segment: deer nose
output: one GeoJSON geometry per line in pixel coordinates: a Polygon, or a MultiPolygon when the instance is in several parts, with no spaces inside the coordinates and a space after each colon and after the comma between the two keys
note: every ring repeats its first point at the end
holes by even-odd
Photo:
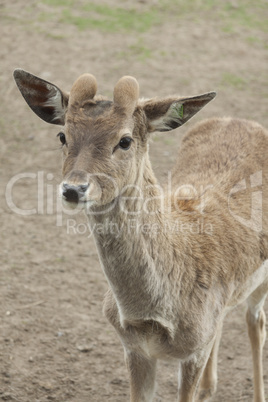
{"type": "Polygon", "coordinates": [[[63,183],[63,190],[62,195],[65,197],[66,201],[71,202],[78,203],[80,198],[82,198],[87,190],[89,186],[89,184],[85,184],[77,186],[71,185],[70,185],[67,183],[63,183]]]}

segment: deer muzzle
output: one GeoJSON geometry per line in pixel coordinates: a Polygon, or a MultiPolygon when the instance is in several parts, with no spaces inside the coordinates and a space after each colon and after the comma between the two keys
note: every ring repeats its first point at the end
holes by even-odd
{"type": "Polygon", "coordinates": [[[85,201],[85,194],[89,187],[89,184],[82,184],[77,186],[68,184],[69,183],[63,183],[62,186],[62,195],[65,200],[65,201],[75,203],[77,204],[80,201],[85,201]]]}

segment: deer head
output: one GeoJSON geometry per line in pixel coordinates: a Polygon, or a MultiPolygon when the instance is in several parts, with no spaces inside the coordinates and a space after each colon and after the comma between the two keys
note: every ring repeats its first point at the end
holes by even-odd
{"type": "Polygon", "coordinates": [[[58,135],[63,148],[63,180],[60,187],[60,191],[63,199],[68,206],[79,206],[83,208],[91,208],[105,206],[114,201],[126,187],[140,185],[149,162],[148,157],[148,140],[150,133],[157,131],[170,131],[183,124],[215,97],[215,92],[192,97],[170,97],[162,99],[139,100],[139,85],[135,78],[128,76],[121,78],[115,86],[112,101],[96,96],[97,84],[95,77],[89,74],[83,74],[74,82],[69,95],[61,90],[56,86],[21,69],[17,69],[13,74],[18,87],[27,103],[38,116],[48,123],[65,126],[58,135]]]}

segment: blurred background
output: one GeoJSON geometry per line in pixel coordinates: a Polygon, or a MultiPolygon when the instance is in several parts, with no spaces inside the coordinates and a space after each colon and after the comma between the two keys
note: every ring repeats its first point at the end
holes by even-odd
{"type": "MultiPolygon", "coordinates": [[[[181,138],[189,127],[202,118],[227,115],[256,120],[268,128],[268,4],[267,0],[246,1],[178,0],[98,0],[92,1],[76,0],[0,0],[0,157],[1,212],[0,333],[0,400],[27,402],[53,400],[58,402],[77,401],[126,401],[128,397],[128,382],[121,345],[114,331],[102,315],[102,299],[107,286],[99,264],[94,242],[85,224],[84,215],[77,216],[72,231],[68,226],[69,217],[58,213],[57,185],[61,180],[61,150],[56,135],[61,128],[48,125],[36,117],[25,103],[15,85],[12,75],[14,69],[20,67],[68,91],[77,77],[86,71],[96,75],[100,94],[111,97],[115,84],[122,75],[133,75],[139,80],[142,97],[166,96],[172,94],[191,96],[214,90],[218,93],[217,98],[183,127],[172,132],[155,134],[151,141],[150,154],[157,177],[163,184],[175,160],[181,138]],[[5,198],[7,187],[12,200],[5,198]]],[[[212,401],[251,401],[253,397],[250,349],[245,320],[245,305],[228,315],[223,332],[219,361],[219,379],[218,392],[212,401]]],[[[174,401],[177,393],[177,362],[160,364],[156,401],[174,401]]],[[[266,394],[268,399],[268,345],[266,344],[264,355],[266,394]]]]}

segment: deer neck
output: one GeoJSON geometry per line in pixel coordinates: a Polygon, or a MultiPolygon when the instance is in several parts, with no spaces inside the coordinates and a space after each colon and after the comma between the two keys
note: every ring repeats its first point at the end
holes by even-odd
{"type": "MultiPolygon", "coordinates": [[[[138,179],[136,184],[127,195],[128,199],[122,200],[118,199],[118,202],[110,212],[90,217],[91,224],[102,267],[115,297],[120,315],[121,323],[148,320],[156,320],[165,326],[166,320],[158,309],[163,309],[164,303],[158,306],[159,294],[169,294],[169,289],[164,289],[167,284],[163,284],[163,274],[164,264],[171,265],[171,261],[164,261],[161,251],[165,247],[170,248],[169,240],[164,232],[164,215],[161,211],[163,199],[163,195],[151,168],[150,162],[146,160],[142,174],[138,179]],[[137,195],[137,188],[141,192],[137,195]]],[[[164,312],[167,314],[167,307],[164,312]]]]}

